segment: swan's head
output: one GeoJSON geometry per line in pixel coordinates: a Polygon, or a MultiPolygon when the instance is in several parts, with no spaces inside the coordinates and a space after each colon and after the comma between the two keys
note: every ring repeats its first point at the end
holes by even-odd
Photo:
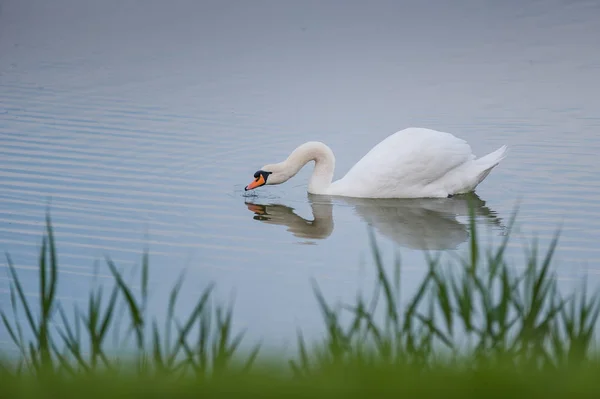
{"type": "Polygon", "coordinates": [[[285,170],[278,164],[274,164],[270,165],[266,165],[264,166],[254,174],[254,180],[249,184],[245,187],[245,191],[251,190],[259,187],[265,185],[273,185],[280,184],[288,180],[291,177],[283,171],[285,170]]]}

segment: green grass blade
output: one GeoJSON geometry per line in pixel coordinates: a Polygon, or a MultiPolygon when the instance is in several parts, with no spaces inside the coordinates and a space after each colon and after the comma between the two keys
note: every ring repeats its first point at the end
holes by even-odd
{"type": "Polygon", "coordinates": [[[130,289],[125,282],[120,274],[117,270],[115,265],[111,259],[107,258],[106,261],[127,303],[132,321],[132,328],[136,334],[138,349],[143,350],[143,326],[144,322],[142,314],[142,310],[136,302],[130,289]]]}
{"type": "Polygon", "coordinates": [[[12,278],[12,282],[16,290],[20,300],[23,307],[30,327],[36,338],[39,337],[39,331],[34,319],[23,289],[22,287],[11,258],[9,254],[6,254],[7,261],[10,273],[12,278]]]}

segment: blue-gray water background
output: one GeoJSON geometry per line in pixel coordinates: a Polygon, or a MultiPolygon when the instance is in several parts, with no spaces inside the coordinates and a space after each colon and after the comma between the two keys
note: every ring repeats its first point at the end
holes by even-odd
{"type": "MultiPolygon", "coordinates": [[[[517,201],[521,199],[518,230],[508,254],[516,263],[523,259],[523,245],[536,235],[544,248],[560,224],[563,230],[555,267],[562,284],[578,283],[584,276],[598,284],[600,240],[599,172],[600,126],[600,2],[596,1],[278,1],[173,1],[3,0],[0,4],[0,250],[10,252],[32,299],[37,291],[36,264],[47,204],[51,206],[61,265],[59,296],[65,305],[85,301],[97,260],[100,280],[110,275],[102,260],[107,254],[127,271],[140,263],[142,249],[149,247],[153,306],[164,312],[167,292],[183,269],[188,269],[180,310],[185,313],[210,281],[217,283],[216,297],[226,302],[235,293],[235,329],[247,328],[248,343],[261,338],[278,345],[293,341],[297,326],[311,337],[323,330],[310,282],[314,276],[329,300],[349,300],[372,279],[366,221],[371,219],[388,260],[397,244],[406,270],[404,285],[410,290],[424,274],[424,244],[463,254],[467,246],[465,202],[458,201],[418,201],[359,202],[308,198],[305,189],[311,166],[284,185],[257,191],[253,197],[244,197],[243,188],[261,165],[282,160],[298,145],[309,140],[322,140],[336,152],[336,178],[341,177],[364,153],[389,134],[412,125],[448,131],[468,141],[478,156],[509,144],[510,154],[479,187],[478,223],[497,243],[517,201]]],[[[5,261],[0,272],[0,307],[9,305],[9,280],[5,261]]],[[[8,334],[0,328],[1,344],[8,344],[8,334]]]]}

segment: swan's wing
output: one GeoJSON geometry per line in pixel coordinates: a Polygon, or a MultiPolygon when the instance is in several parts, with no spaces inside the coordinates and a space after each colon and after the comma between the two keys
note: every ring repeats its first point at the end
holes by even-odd
{"type": "Polygon", "coordinates": [[[403,187],[407,190],[418,187],[422,188],[438,180],[450,171],[463,164],[474,159],[470,146],[465,141],[450,134],[427,129],[415,128],[410,128],[398,132],[388,137],[378,144],[353,166],[340,182],[346,191],[350,186],[367,188],[370,192],[377,191],[381,192],[388,191],[403,187]]]}

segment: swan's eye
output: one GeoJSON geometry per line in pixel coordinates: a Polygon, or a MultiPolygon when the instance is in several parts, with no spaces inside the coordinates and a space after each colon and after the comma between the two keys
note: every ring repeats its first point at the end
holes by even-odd
{"type": "Polygon", "coordinates": [[[256,179],[260,179],[261,175],[265,180],[266,181],[269,175],[273,173],[272,172],[262,171],[264,170],[260,170],[254,173],[254,178],[256,179]]]}

